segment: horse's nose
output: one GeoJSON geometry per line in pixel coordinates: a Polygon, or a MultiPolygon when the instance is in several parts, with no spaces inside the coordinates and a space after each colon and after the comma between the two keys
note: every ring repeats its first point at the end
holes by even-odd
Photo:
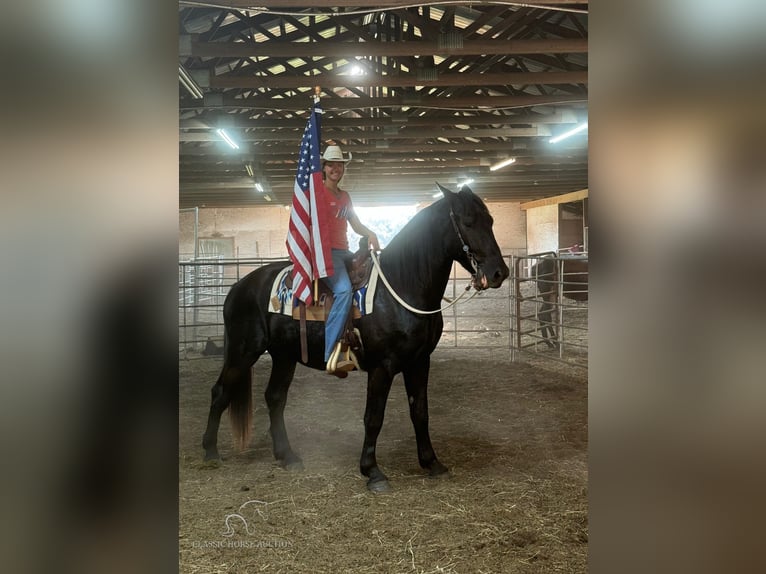
{"type": "Polygon", "coordinates": [[[495,271],[491,278],[490,283],[493,285],[498,286],[509,276],[510,272],[508,267],[505,263],[501,261],[500,265],[495,271]]]}
{"type": "Polygon", "coordinates": [[[501,282],[507,278],[510,274],[509,267],[502,261],[500,268],[495,272],[494,279],[501,282]]]}

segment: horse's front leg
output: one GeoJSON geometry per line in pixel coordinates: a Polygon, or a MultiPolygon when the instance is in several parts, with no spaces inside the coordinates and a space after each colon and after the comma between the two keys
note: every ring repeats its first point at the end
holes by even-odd
{"type": "Polygon", "coordinates": [[[291,470],[302,470],[303,466],[301,459],[291,448],[284,422],[284,411],[286,404],[288,391],[293,378],[296,366],[296,361],[272,355],[272,369],[267,387],[265,391],[265,399],[269,410],[270,424],[270,432],[273,444],[273,453],[275,458],[284,469],[291,470]]]}
{"type": "Polygon", "coordinates": [[[418,459],[421,467],[428,470],[431,476],[439,476],[448,472],[448,468],[438,460],[432,446],[428,427],[429,423],[427,389],[430,366],[430,356],[426,356],[403,370],[403,374],[410,410],[410,416],[415,430],[418,452],[418,459]]]}
{"type": "Polygon", "coordinates": [[[379,367],[368,373],[367,398],[364,418],[365,432],[364,444],[360,461],[360,470],[363,475],[368,477],[367,488],[373,492],[383,492],[391,489],[387,478],[377,465],[376,456],[376,442],[383,423],[385,408],[393,377],[383,367],[379,367]]]}

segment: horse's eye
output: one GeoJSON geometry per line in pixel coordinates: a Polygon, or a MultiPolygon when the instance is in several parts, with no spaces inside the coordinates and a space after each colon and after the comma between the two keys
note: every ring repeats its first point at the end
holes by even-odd
{"type": "Polygon", "coordinates": [[[467,227],[472,227],[474,223],[474,218],[470,217],[471,218],[464,218],[462,221],[463,224],[467,227]]]}

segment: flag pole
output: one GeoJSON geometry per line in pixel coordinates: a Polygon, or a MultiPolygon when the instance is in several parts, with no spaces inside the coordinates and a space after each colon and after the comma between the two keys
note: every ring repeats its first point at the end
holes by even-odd
{"type": "MultiPolygon", "coordinates": [[[[319,306],[319,289],[318,285],[319,279],[314,277],[313,284],[314,291],[313,302],[315,306],[319,306]]],[[[318,85],[314,87],[313,104],[315,105],[319,103],[320,97],[321,87],[318,85]]],[[[321,140],[319,143],[321,147],[321,140]]]]}

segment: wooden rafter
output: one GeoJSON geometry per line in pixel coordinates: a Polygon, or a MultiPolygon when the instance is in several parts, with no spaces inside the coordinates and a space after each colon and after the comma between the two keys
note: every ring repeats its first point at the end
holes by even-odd
{"type": "Polygon", "coordinates": [[[310,0],[275,0],[266,11],[244,2],[225,2],[229,9],[187,7],[182,0],[178,23],[182,32],[180,61],[199,83],[206,97],[196,101],[183,87],[179,87],[181,205],[247,205],[264,200],[252,191],[253,178],[248,177],[243,165],[250,163],[277,203],[290,202],[295,171],[296,151],[315,85],[322,88],[323,144],[337,143],[355,154],[348,172],[356,203],[371,197],[383,203],[398,202],[396,189],[407,189],[407,200],[427,201],[431,197],[434,179],[447,183],[471,175],[484,198],[531,200],[587,187],[587,142],[581,136],[552,146],[547,140],[587,117],[587,14],[555,9],[560,6],[581,11],[587,2],[544,3],[552,8],[474,2],[469,5],[410,6],[403,1],[382,0],[366,15],[359,3],[310,0]],[[215,133],[222,118],[241,148],[231,151],[215,133]],[[490,173],[489,165],[513,155],[515,165],[490,173]],[[362,76],[350,74],[356,64],[367,70],[362,76]]]}

